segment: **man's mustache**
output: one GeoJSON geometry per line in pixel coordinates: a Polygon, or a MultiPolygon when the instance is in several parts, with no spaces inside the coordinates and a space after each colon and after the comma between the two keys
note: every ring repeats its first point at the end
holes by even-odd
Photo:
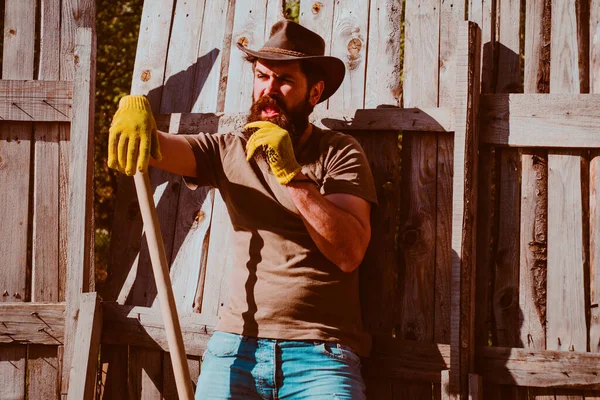
{"type": "Polygon", "coordinates": [[[287,112],[283,100],[277,97],[273,97],[269,95],[264,95],[259,98],[256,102],[254,106],[255,110],[261,111],[268,107],[277,106],[282,112],[287,112]]]}

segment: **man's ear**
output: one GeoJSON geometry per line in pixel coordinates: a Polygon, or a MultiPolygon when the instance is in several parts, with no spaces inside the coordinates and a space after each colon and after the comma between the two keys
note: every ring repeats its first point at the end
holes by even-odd
{"type": "Polygon", "coordinates": [[[319,99],[320,99],[324,89],[324,81],[320,81],[315,84],[312,87],[310,91],[310,97],[309,97],[311,105],[314,106],[318,103],[319,99]]]}

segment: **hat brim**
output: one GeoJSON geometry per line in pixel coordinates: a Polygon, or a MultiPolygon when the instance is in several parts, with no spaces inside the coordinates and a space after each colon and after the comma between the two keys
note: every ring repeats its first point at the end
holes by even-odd
{"type": "Polygon", "coordinates": [[[278,61],[302,61],[314,64],[320,67],[324,74],[324,89],[318,104],[326,100],[337,91],[344,79],[345,73],[345,64],[338,58],[330,56],[304,56],[300,57],[281,53],[255,51],[247,48],[238,42],[236,47],[245,53],[259,59],[278,61]]]}

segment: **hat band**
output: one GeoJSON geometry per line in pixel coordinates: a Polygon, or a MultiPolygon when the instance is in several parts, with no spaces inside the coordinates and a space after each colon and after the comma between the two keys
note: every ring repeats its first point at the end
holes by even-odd
{"type": "Polygon", "coordinates": [[[270,47],[264,47],[258,51],[261,52],[266,52],[284,54],[297,57],[304,57],[308,56],[304,53],[294,51],[285,49],[270,47]]]}

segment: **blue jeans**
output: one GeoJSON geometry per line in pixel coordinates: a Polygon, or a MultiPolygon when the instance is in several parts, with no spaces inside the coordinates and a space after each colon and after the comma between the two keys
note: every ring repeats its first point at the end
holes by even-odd
{"type": "Polygon", "coordinates": [[[195,398],[200,399],[355,399],[366,399],[364,383],[361,376],[360,358],[347,346],[319,341],[294,341],[256,338],[221,332],[215,332],[209,341],[203,360],[195,398]]]}

